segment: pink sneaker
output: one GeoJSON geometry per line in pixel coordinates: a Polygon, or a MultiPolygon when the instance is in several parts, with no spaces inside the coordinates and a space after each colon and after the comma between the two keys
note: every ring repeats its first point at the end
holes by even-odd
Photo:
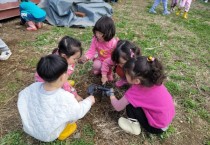
{"type": "Polygon", "coordinates": [[[42,22],[39,22],[34,25],[39,29],[42,28],[43,24],[42,22]]]}
{"type": "Polygon", "coordinates": [[[27,30],[30,31],[36,31],[37,29],[34,23],[35,22],[29,21],[27,23],[29,27],[27,27],[27,30]]]}
{"type": "Polygon", "coordinates": [[[119,80],[115,83],[116,88],[117,87],[121,87],[128,83],[127,80],[123,79],[121,79],[119,80]]]}

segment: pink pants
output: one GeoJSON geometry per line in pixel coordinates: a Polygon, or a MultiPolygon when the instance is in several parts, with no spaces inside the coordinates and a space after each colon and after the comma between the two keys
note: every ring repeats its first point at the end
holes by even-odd
{"type": "Polygon", "coordinates": [[[181,0],[180,2],[180,6],[178,7],[182,8],[185,7],[185,12],[188,12],[189,11],[192,0],[181,0]]]}
{"type": "MultiPolygon", "coordinates": [[[[96,59],[93,61],[93,65],[92,70],[93,74],[97,75],[101,74],[102,61],[98,59],[96,59]]],[[[108,73],[107,78],[108,76],[108,80],[112,81],[113,80],[113,76],[112,71],[111,69],[108,73]]]]}

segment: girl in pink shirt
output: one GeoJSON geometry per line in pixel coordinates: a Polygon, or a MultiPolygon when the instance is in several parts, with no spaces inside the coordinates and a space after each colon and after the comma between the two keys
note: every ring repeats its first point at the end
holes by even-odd
{"type": "Polygon", "coordinates": [[[111,58],[107,58],[107,59],[103,61],[101,71],[102,75],[102,79],[101,80],[104,85],[108,80],[108,73],[111,72],[112,72],[113,67],[115,68],[114,70],[120,78],[115,84],[118,87],[120,87],[126,84],[128,84],[127,83],[124,72],[122,68],[127,61],[132,58],[135,58],[141,54],[140,48],[139,48],[129,41],[127,40],[119,40],[117,44],[117,45],[116,49],[112,52],[111,58]]]}
{"type": "Polygon", "coordinates": [[[133,58],[126,62],[124,66],[125,73],[128,83],[132,85],[126,92],[120,100],[116,99],[114,95],[110,96],[111,102],[114,108],[118,111],[120,111],[126,108],[128,119],[121,117],[118,121],[120,127],[124,130],[131,133],[136,135],[140,134],[140,127],[139,122],[142,127],[146,130],[151,133],[157,134],[162,133],[166,130],[172,121],[175,115],[175,108],[172,97],[165,86],[162,84],[165,77],[161,63],[155,58],[151,57],[140,56],[137,59],[133,58]]]}
{"type": "MultiPolygon", "coordinates": [[[[75,66],[75,64],[80,57],[81,57],[82,53],[82,51],[81,42],[78,40],[68,36],[64,36],[60,41],[58,45],[58,48],[54,49],[52,53],[58,55],[62,56],[63,57],[67,60],[68,64],[68,68],[67,73],[69,77],[73,73],[75,66]]],[[[77,93],[75,89],[71,86],[69,82],[65,82],[63,86],[63,89],[69,92],[73,93],[78,101],[81,101],[82,99],[77,93]]],[[[39,76],[37,72],[35,74],[35,81],[40,82],[44,82],[44,80],[39,76]]]]}
{"type": "MultiPolygon", "coordinates": [[[[79,61],[83,63],[89,60],[93,60],[93,64],[92,71],[95,75],[101,74],[101,72],[102,62],[106,59],[111,57],[111,54],[114,49],[115,49],[117,44],[118,38],[114,38],[115,34],[115,27],[114,22],[111,18],[107,16],[103,16],[98,20],[93,28],[93,33],[94,35],[92,39],[91,45],[89,49],[85,54],[79,61]]],[[[112,77],[111,71],[108,76],[109,80],[113,80],[113,75],[112,77]]]]}

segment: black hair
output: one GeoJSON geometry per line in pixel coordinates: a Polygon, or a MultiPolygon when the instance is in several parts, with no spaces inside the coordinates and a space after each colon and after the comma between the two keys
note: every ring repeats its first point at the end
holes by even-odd
{"type": "Polygon", "coordinates": [[[94,35],[95,35],[96,31],[98,31],[102,33],[103,33],[103,39],[106,41],[110,41],[115,35],[115,30],[116,32],[114,22],[115,21],[111,20],[113,19],[107,16],[102,16],[96,23],[92,30],[94,35]]]}
{"type": "Polygon", "coordinates": [[[75,53],[80,52],[80,56],[82,56],[82,49],[81,42],[78,40],[68,36],[64,36],[60,41],[58,45],[58,48],[54,49],[52,53],[54,54],[55,53],[58,51],[59,55],[64,54],[69,58],[70,57],[75,54],[75,53]]]}
{"type": "Polygon", "coordinates": [[[68,67],[68,63],[67,63],[66,59],[60,56],[55,54],[51,54],[41,58],[38,63],[37,66],[37,72],[40,77],[45,81],[48,82],[52,82],[57,80],[60,76],[66,72],[67,72],[68,67]]]}
{"type": "Polygon", "coordinates": [[[134,45],[134,44],[127,40],[119,40],[116,47],[112,53],[111,57],[112,61],[118,64],[121,62],[119,62],[120,58],[120,57],[127,61],[128,60],[132,58],[134,58],[141,55],[141,49],[138,47],[134,45]]]}
{"type": "Polygon", "coordinates": [[[21,0],[21,2],[29,2],[31,0],[21,0]]]}
{"type": "Polygon", "coordinates": [[[130,60],[126,62],[125,66],[124,64],[124,69],[125,73],[127,73],[133,79],[137,78],[140,79],[141,83],[141,85],[148,87],[150,87],[154,85],[161,85],[166,77],[164,73],[163,67],[161,63],[159,62],[157,58],[148,59],[152,57],[138,56],[140,57],[130,59],[130,60]]]}

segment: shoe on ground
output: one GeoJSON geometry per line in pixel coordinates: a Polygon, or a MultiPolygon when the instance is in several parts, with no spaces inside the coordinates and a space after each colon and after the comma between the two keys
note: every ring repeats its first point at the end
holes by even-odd
{"type": "Polygon", "coordinates": [[[124,86],[124,85],[129,83],[125,80],[125,79],[121,79],[115,82],[115,86],[119,88],[120,87],[124,86]]]}
{"type": "Polygon", "coordinates": [[[183,17],[185,19],[189,18],[188,17],[188,12],[184,12],[183,17]]]}
{"type": "Polygon", "coordinates": [[[171,13],[169,11],[165,11],[164,10],[163,15],[169,15],[171,13]]]}
{"type": "Polygon", "coordinates": [[[66,139],[68,137],[74,133],[77,128],[77,127],[76,123],[71,123],[73,124],[68,123],[70,124],[67,124],[66,128],[62,131],[58,138],[58,139],[62,141],[66,139]]]}
{"type": "Polygon", "coordinates": [[[2,52],[0,56],[0,60],[6,60],[11,56],[12,52],[9,50],[7,51],[2,52]]]}
{"type": "Polygon", "coordinates": [[[129,118],[127,119],[123,117],[120,117],[118,121],[119,126],[126,132],[136,135],[139,135],[141,132],[141,130],[139,122],[135,119],[129,118]]]}
{"type": "Polygon", "coordinates": [[[178,9],[176,13],[176,16],[179,16],[181,12],[181,9],[178,9]]]}
{"type": "Polygon", "coordinates": [[[157,14],[157,12],[155,10],[151,9],[150,8],[149,13],[153,14],[157,14]]]}
{"type": "Polygon", "coordinates": [[[34,25],[38,28],[36,29],[38,29],[42,28],[43,24],[42,22],[39,22],[34,25]]]}

